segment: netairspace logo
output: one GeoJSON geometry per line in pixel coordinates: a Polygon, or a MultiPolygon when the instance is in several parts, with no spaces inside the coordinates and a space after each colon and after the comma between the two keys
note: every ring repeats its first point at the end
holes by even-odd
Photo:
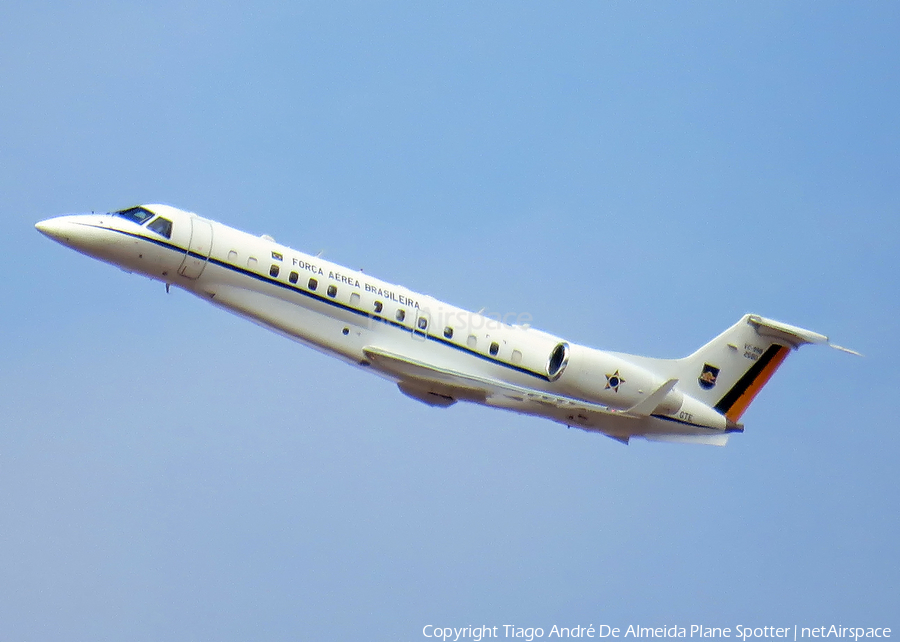
{"type": "Polygon", "coordinates": [[[812,627],[801,627],[797,625],[782,627],[767,626],[761,627],[750,627],[742,625],[731,627],[708,627],[704,625],[646,627],[638,625],[629,625],[625,628],[600,625],[562,627],[555,625],[546,629],[542,627],[521,627],[509,624],[494,626],[441,627],[429,624],[422,628],[423,637],[455,642],[462,641],[480,642],[486,639],[506,638],[519,639],[531,642],[537,638],[676,638],[739,639],[745,641],[756,638],[774,638],[797,641],[802,639],[841,638],[857,642],[864,638],[891,638],[891,629],[884,627],[846,627],[839,625],[812,627]]]}

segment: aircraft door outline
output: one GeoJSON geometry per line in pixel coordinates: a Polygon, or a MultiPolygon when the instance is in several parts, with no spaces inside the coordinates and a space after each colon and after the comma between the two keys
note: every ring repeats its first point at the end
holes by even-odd
{"type": "Polygon", "coordinates": [[[182,263],[178,270],[179,274],[190,279],[196,279],[200,277],[206,265],[211,252],[213,233],[211,222],[197,217],[191,217],[191,236],[188,248],[182,263]]]}

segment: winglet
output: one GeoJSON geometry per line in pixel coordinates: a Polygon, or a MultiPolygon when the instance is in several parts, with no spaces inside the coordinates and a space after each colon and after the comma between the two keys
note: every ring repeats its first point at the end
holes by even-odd
{"type": "Polygon", "coordinates": [[[665,382],[650,395],[625,411],[628,414],[644,417],[650,416],[663,401],[665,398],[678,382],[678,379],[670,379],[665,382]]]}

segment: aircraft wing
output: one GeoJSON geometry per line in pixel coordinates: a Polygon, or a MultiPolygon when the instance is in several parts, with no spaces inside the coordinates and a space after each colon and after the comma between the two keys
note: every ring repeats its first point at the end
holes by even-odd
{"type": "Polygon", "coordinates": [[[660,388],[661,394],[652,394],[634,412],[613,410],[603,405],[520,386],[510,383],[442,368],[374,347],[368,347],[363,350],[373,367],[397,380],[401,392],[427,404],[437,406],[448,406],[458,400],[477,402],[521,412],[535,412],[570,426],[601,433],[626,443],[631,435],[643,432],[634,422],[638,419],[648,416],[655,406],[674,385],[675,380],[668,381],[660,388]]]}

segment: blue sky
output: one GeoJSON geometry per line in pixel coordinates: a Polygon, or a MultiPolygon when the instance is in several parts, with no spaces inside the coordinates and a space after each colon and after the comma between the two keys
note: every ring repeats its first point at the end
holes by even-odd
{"type": "Polygon", "coordinates": [[[420,640],[423,625],[783,625],[899,626],[900,534],[896,430],[900,176],[900,9],[893,3],[247,3],[43,3],[0,7],[0,214],[3,220],[0,346],[0,638],[14,640],[420,640]],[[809,347],[791,356],[744,417],[748,429],[725,449],[634,443],[628,447],[545,421],[471,406],[433,410],[408,399],[388,384],[162,286],[77,255],[38,235],[33,222],[62,213],[115,209],[142,202],[166,202],[313,253],[472,309],[532,314],[535,326],[596,347],[666,357],[686,355],[749,311],[828,334],[866,357],[809,347]]]}

